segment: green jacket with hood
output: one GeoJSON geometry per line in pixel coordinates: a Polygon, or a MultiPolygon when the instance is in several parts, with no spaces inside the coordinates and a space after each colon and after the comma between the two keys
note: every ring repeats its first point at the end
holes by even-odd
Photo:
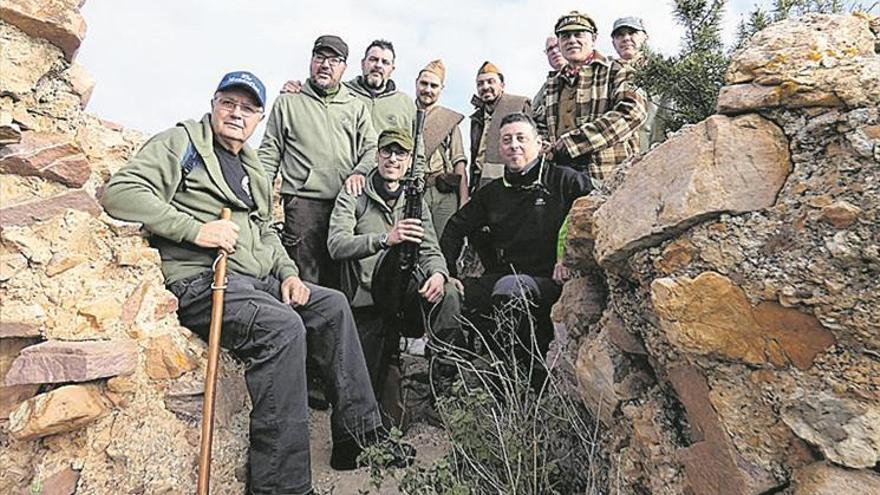
{"type": "Polygon", "coordinates": [[[367,174],[375,165],[376,146],[377,136],[373,129],[369,109],[341,84],[338,93],[325,97],[318,94],[307,80],[299,93],[289,93],[278,96],[269,115],[264,136],[258,152],[260,160],[270,178],[274,179],[280,169],[282,178],[281,193],[314,199],[333,200],[342,188],[345,179],[353,173],[367,174]]]}
{"type": "Polygon", "coordinates": [[[396,90],[394,80],[388,80],[384,91],[374,96],[364,83],[363,76],[359,76],[343,84],[360,100],[366,105],[372,117],[373,128],[378,136],[384,130],[392,128],[398,128],[412,131],[414,127],[416,108],[414,101],[404,93],[396,90]]]}
{"type": "Polygon", "coordinates": [[[229,207],[232,211],[231,219],[240,229],[235,252],[227,258],[230,271],[259,278],[272,274],[281,280],[299,273],[297,266],[287,255],[272,225],[271,206],[271,184],[253,149],[245,145],[240,154],[256,209],[250,210],[228,186],[213,148],[213,135],[209,114],[200,121],[188,120],[151,138],[108,182],[102,198],[103,207],[112,216],[121,220],[142,223],[151,234],[151,245],[160,251],[166,285],[210,269],[217,255],[217,248],[203,248],[193,244],[202,224],[218,219],[222,208],[229,207]],[[184,160],[191,165],[191,169],[184,173],[184,160]]]}
{"type": "MultiPolygon", "coordinates": [[[[383,234],[391,231],[397,220],[403,218],[405,200],[402,195],[396,202],[393,209],[381,198],[373,182],[373,176],[379,173],[375,168],[367,177],[364,193],[360,196],[352,196],[344,190],[340,192],[331,215],[328,237],[328,248],[332,259],[343,261],[344,277],[349,277],[357,284],[352,301],[352,307],[364,307],[373,305],[372,290],[372,275],[382,249],[380,239],[383,234]]],[[[446,263],[439,246],[431,219],[429,208],[423,203],[422,210],[423,214],[422,223],[425,233],[419,252],[419,266],[427,276],[437,273],[441,273],[448,277],[446,263]]]]}

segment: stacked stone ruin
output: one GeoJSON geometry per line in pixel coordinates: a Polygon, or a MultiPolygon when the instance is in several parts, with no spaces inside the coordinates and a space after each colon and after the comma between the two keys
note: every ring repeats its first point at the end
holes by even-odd
{"type": "MultiPolygon", "coordinates": [[[[192,493],[195,482],[205,345],[176,322],[176,299],[163,288],[157,251],[149,248],[138,226],[115,221],[102,212],[97,200],[104,182],[142,142],[143,135],[84,113],[95,82],[73,59],[86,33],[79,0],[4,0],[0,5],[0,381],[0,494],[45,494],[192,493]]],[[[241,494],[244,485],[233,473],[244,465],[248,409],[239,364],[226,359],[219,389],[213,493],[241,494]]]]}

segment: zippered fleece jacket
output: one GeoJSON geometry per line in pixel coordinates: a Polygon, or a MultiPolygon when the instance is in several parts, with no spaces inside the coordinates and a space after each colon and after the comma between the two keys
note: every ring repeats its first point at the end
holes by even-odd
{"type": "Polygon", "coordinates": [[[229,207],[232,211],[231,219],[240,229],[235,251],[228,259],[228,270],[241,274],[261,278],[271,274],[282,280],[298,274],[298,267],[287,255],[272,225],[271,206],[271,184],[254,150],[245,144],[240,154],[255,206],[251,211],[228,186],[213,150],[213,134],[208,113],[200,121],[188,120],[151,138],[127,164],[110,178],[101,201],[104,208],[112,216],[121,220],[141,223],[152,234],[150,244],[159,250],[162,262],[161,268],[167,285],[210,269],[217,255],[217,248],[201,248],[193,243],[202,225],[218,219],[222,208],[229,207]]]}
{"type": "MultiPolygon", "coordinates": [[[[343,270],[347,271],[344,277],[349,276],[352,283],[356,286],[351,303],[352,307],[364,307],[373,305],[372,290],[372,275],[380,254],[383,249],[380,239],[383,234],[391,231],[396,222],[404,217],[405,199],[402,193],[392,209],[381,197],[374,184],[374,175],[378,175],[378,169],[374,169],[367,177],[364,193],[360,196],[350,195],[344,190],[339,194],[330,218],[328,237],[328,249],[332,258],[343,262],[343,270]]],[[[419,249],[419,266],[427,276],[439,273],[449,276],[445,260],[440,250],[428,207],[423,200],[422,211],[422,225],[425,235],[419,249]]]]}
{"type": "Polygon", "coordinates": [[[259,158],[272,181],[280,170],[282,178],[281,193],[311,199],[334,200],[341,189],[346,178],[355,173],[366,175],[375,165],[377,135],[374,131],[369,109],[342,84],[336,94],[326,97],[318,95],[307,80],[299,93],[282,94],[275,100],[267,122],[265,133],[258,152],[259,158]]]}
{"type": "Polygon", "coordinates": [[[366,104],[371,115],[374,129],[378,136],[385,129],[399,128],[412,132],[414,127],[416,108],[414,101],[404,93],[397,90],[393,80],[387,81],[385,91],[375,96],[370,91],[366,86],[362,75],[343,84],[348,88],[356,98],[366,104]]]}

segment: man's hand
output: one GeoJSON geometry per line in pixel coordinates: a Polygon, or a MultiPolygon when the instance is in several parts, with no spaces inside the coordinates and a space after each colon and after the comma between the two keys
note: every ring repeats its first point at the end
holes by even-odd
{"type": "Polygon", "coordinates": [[[555,264],[552,277],[558,284],[564,284],[571,276],[569,269],[560,261],[555,264]]]}
{"type": "Polygon", "coordinates": [[[304,305],[308,302],[310,295],[310,290],[302,281],[298,276],[290,276],[283,281],[280,289],[282,300],[285,304],[289,304],[294,307],[298,307],[304,305]]]}
{"type": "Polygon", "coordinates": [[[354,173],[347,178],[344,183],[345,187],[347,193],[354,196],[359,196],[363,191],[365,187],[366,183],[366,177],[363,175],[358,173],[354,173]]]}
{"type": "Polygon", "coordinates": [[[303,86],[301,82],[297,80],[288,80],[282,88],[280,92],[281,94],[288,93],[298,93],[302,91],[303,86]]]}
{"type": "Polygon", "coordinates": [[[563,140],[559,138],[555,143],[552,150],[555,156],[568,156],[568,150],[563,140]]]}
{"type": "Polygon", "coordinates": [[[450,277],[449,280],[458,292],[462,295],[464,295],[464,288],[463,284],[460,280],[456,278],[450,277]]]}
{"type": "Polygon", "coordinates": [[[220,248],[230,254],[234,252],[240,229],[238,225],[229,220],[215,220],[204,224],[201,226],[194,242],[198,246],[206,248],[220,248]]]}
{"type": "Polygon", "coordinates": [[[439,302],[442,298],[444,294],[444,290],[445,278],[443,274],[439,273],[435,273],[428,278],[420,289],[419,294],[427,301],[433,304],[439,302]]]}
{"type": "Polygon", "coordinates": [[[390,247],[408,241],[420,244],[425,234],[421,223],[421,219],[412,218],[410,219],[402,219],[397,222],[388,234],[387,245],[390,247]]]}

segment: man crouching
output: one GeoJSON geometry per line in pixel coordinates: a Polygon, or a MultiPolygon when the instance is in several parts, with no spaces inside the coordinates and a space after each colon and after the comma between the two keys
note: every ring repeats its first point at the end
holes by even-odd
{"type": "Polygon", "coordinates": [[[297,265],[288,257],[271,225],[271,185],[254,151],[245,143],[263,116],[265,89],[261,81],[249,72],[232,72],[224,76],[211,100],[211,111],[198,121],[188,120],[151,138],[125,166],[109,180],[102,202],[109,214],[122,220],[142,223],[151,234],[151,245],[160,251],[166,286],[179,300],[178,316],[181,323],[207,340],[212,301],[212,264],[220,247],[228,252],[228,285],[225,292],[221,345],[246,364],[246,382],[253,406],[250,418],[250,494],[295,494],[312,493],[305,363],[308,337],[310,351],[321,365],[333,406],[331,425],[334,447],[330,464],[337,469],[354,469],[359,451],[355,438],[362,435],[374,438],[380,433],[381,420],[370,384],[354,321],[345,297],[340,292],[300,281],[297,265]],[[231,220],[217,220],[223,207],[232,209],[231,220]]]}
{"type": "Polygon", "coordinates": [[[405,325],[428,329],[429,350],[442,349],[446,344],[461,345],[463,340],[461,326],[457,320],[461,304],[460,295],[449,282],[445,259],[440,251],[428,208],[423,201],[421,218],[404,219],[405,201],[401,180],[406,174],[412,162],[413,139],[407,130],[389,129],[382,132],[378,140],[377,167],[368,174],[363,196],[353,196],[344,190],[340,192],[331,216],[328,238],[328,247],[332,259],[344,261],[343,286],[348,287],[365,357],[377,398],[391,418],[399,422],[400,409],[393,372],[399,357],[400,322],[392,321],[377,303],[378,298],[398,288],[379,286],[373,276],[381,255],[405,242],[418,243],[419,260],[412,281],[403,281],[407,288],[402,297],[404,313],[417,314],[416,318],[405,325]]]}

